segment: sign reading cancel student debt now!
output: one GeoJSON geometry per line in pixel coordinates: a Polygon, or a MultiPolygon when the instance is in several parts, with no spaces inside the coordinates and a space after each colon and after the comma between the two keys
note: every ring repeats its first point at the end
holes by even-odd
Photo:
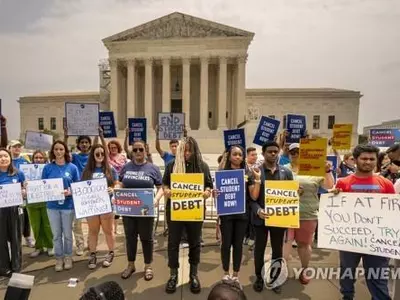
{"type": "Polygon", "coordinates": [[[394,194],[349,193],[340,193],[336,196],[330,193],[321,195],[319,210],[318,227],[318,247],[332,249],[361,253],[386,257],[400,259],[400,224],[398,220],[400,213],[400,195],[394,194]]]}
{"type": "Polygon", "coordinates": [[[204,221],[204,200],[203,196],[204,190],[204,174],[171,174],[171,221],[204,221]]]}
{"type": "Polygon", "coordinates": [[[267,180],[265,183],[265,211],[269,218],[265,220],[265,225],[268,226],[288,228],[299,228],[299,197],[298,193],[299,185],[298,181],[279,181],[267,180]]]}

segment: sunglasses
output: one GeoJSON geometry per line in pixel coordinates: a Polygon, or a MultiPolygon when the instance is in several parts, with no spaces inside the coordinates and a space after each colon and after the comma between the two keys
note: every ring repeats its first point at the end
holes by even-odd
{"type": "Polygon", "coordinates": [[[299,150],[293,150],[288,152],[291,153],[289,154],[294,155],[299,154],[299,150]]]}
{"type": "Polygon", "coordinates": [[[95,155],[97,158],[104,157],[104,152],[96,152],[95,155]]]}
{"type": "Polygon", "coordinates": [[[137,152],[144,152],[144,148],[133,148],[132,151],[136,153],[137,152]]]}

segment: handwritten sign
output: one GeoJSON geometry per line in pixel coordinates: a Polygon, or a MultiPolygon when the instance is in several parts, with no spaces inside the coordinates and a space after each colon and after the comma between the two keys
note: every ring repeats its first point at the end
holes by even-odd
{"type": "Polygon", "coordinates": [[[152,188],[148,189],[114,189],[115,203],[115,214],[122,216],[148,217],[155,217],[154,202],[154,192],[152,188]]]}
{"type": "Polygon", "coordinates": [[[99,124],[103,131],[104,138],[113,138],[117,137],[115,121],[114,117],[114,113],[110,111],[106,111],[108,112],[100,112],[99,115],[99,124]]]}
{"type": "Polygon", "coordinates": [[[159,140],[169,140],[176,139],[178,140],[182,138],[184,134],[185,122],[185,113],[158,113],[158,136],[159,140]]]}
{"type": "Polygon", "coordinates": [[[103,179],[98,179],[71,183],[71,188],[75,211],[76,218],[78,219],[110,213],[112,212],[111,200],[108,191],[108,187],[106,178],[101,178],[103,179]]]}
{"type": "Polygon", "coordinates": [[[333,143],[332,145],[333,149],[340,150],[349,150],[351,147],[352,135],[353,129],[353,125],[351,124],[334,124],[333,131],[333,143]]]}
{"type": "Polygon", "coordinates": [[[38,180],[40,180],[42,177],[43,168],[45,167],[45,164],[21,164],[19,167],[19,168],[24,174],[27,181],[38,180]]]}
{"type": "Polygon", "coordinates": [[[299,185],[299,181],[283,181],[265,180],[265,211],[269,218],[265,220],[265,225],[268,226],[288,228],[299,228],[300,224],[299,215],[299,197],[298,193],[299,185]]]}
{"type": "Polygon", "coordinates": [[[225,215],[242,214],[246,212],[246,200],[245,177],[245,173],[243,169],[239,170],[229,170],[219,171],[215,172],[215,179],[216,189],[220,192],[217,198],[217,212],[219,216],[225,215]]]}
{"type": "Polygon", "coordinates": [[[263,116],[262,116],[259,124],[254,138],[253,143],[257,145],[262,146],[268,141],[273,141],[278,131],[280,123],[280,121],[275,119],[263,116]]]}
{"type": "Polygon", "coordinates": [[[53,143],[53,136],[48,134],[40,133],[41,132],[26,131],[25,138],[25,148],[35,150],[42,150],[46,151],[50,150],[53,143]]]}
{"type": "Polygon", "coordinates": [[[27,200],[28,204],[45,202],[54,201],[61,201],[65,200],[63,181],[63,178],[51,178],[53,179],[36,180],[28,182],[26,188],[27,196],[27,200]]]}
{"type": "Polygon", "coordinates": [[[370,132],[370,143],[373,145],[380,147],[389,147],[395,144],[400,142],[400,129],[371,129],[370,132]]]}
{"type": "Polygon", "coordinates": [[[204,190],[204,174],[198,174],[194,173],[190,174],[181,174],[173,173],[171,176],[171,221],[204,221],[204,200],[203,196],[204,190]]]}
{"type": "Polygon", "coordinates": [[[319,138],[317,139],[301,139],[300,143],[299,156],[299,175],[303,175],[316,176],[324,177],[326,173],[325,169],[327,149],[327,138],[319,138]]]}
{"type": "Polygon", "coordinates": [[[237,145],[241,146],[245,151],[246,149],[245,130],[242,128],[240,129],[224,130],[224,136],[225,150],[229,150],[230,147],[237,145]]]}
{"type": "Polygon", "coordinates": [[[318,247],[387,257],[396,259],[400,259],[400,224],[397,222],[400,211],[400,195],[363,193],[341,193],[336,196],[332,194],[323,194],[320,199],[318,223],[318,247]]]}
{"type": "Polygon", "coordinates": [[[95,103],[65,103],[65,111],[67,130],[69,136],[78,136],[83,135],[94,136],[98,136],[99,120],[99,104],[95,103]]]}
{"type": "Polygon", "coordinates": [[[298,115],[288,114],[286,120],[286,128],[288,132],[288,136],[286,138],[286,143],[297,143],[305,136],[306,128],[306,117],[302,115],[298,115]]]}
{"type": "Polygon", "coordinates": [[[21,183],[14,183],[10,184],[0,185],[0,208],[16,206],[22,205],[24,203],[23,202],[21,183]]]}
{"type": "Polygon", "coordinates": [[[129,118],[128,120],[129,134],[129,145],[133,144],[133,142],[138,141],[142,141],[146,142],[147,140],[147,119],[145,118],[129,118]]]}

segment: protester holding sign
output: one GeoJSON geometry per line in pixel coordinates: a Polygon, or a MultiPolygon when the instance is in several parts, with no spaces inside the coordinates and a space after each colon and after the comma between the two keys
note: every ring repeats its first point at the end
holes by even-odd
{"type": "MultiPolygon", "coordinates": [[[[121,275],[123,279],[129,278],[136,270],[135,264],[137,252],[138,236],[139,236],[142,244],[145,267],[144,274],[144,279],[148,281],[153,279],[153,271],[151,266],[153,259],[153,235],[154,217],[128,216],[123,216],[123,220],[126,242],[126,248],[128,259],[128,265],[121,275]]],[[[145,159],[145,142],[141,141],[135,141],[132,150],[134,155],[133,160],[125,165],[119,175],[120,184],[116,184],[116,188],[123,188],[132,189],[136,188],[140,189],[147,188],[145,189],[157,187],[158,191],[154,201],[154,206],[157,206],[163,192],[161,188],[162,184],[162,177],[159,168],[145,159]]]]}
{"type": "MultiPolygon", "coordinates": [[[[14,272],[18,273],[21,271],[22,263],[21,234],[21,225],[19,215],[19,206],[12,206],[10,207],[1,207],[0,210],[0,276],[10,277],[14,272]],[[10,242],[10,250],[8,244],[10,242]]],[[[19,183],[23,186],[25,179],[24,174],[13,166],[12,161],[11,153],[2,147],[0,150],[0,186],[3,185],[19,183]]],[[[22,189],[22,193],[25,194],[24,189],[22,189]]]]}
{"type": "MultiPolygon", "coordinates": [[[[54,256],[53,243],[53,237],[49,220],[47,212],[46,202],[42,202],[38,203],[27,204],[27,208],[31,225],[35,240],[35,249],[30,255],[31,258],[34,258],[38,256],[43,252],[47,252],[49,256],[54,256]]],[[[32,156],[34,164],[43,164],[47,163],[47,158],[45,153],[37,149],[32,156]]]]}
{"type": "MultiPolygon", "coordinates": [[[[343,192],[354,193],[368,193],[395,194],[395,190],[393,184],[388,180],[379,175],[375,175],[374,171],[376,167],[379,150],[376,146],[370,145],[357,145],[353,151],[353,155],[357,165],[356,173],[337,181],[335,193],[343,192]]],[[[379,272],[376,274],[383,274],[382,271],[389,268],[389,258],[373,255],[343,251],[340,251],[340,278],[341,293],[344,299],[354,299],[355,292],[354,287],[355,270],[362,258],[365,274],[370,274],[368,270],[373,269],[379,272]]],[[[388,277],[382,276],[378,278],[374,278],[374,276],[369,276],[366,280],[372,299],[386,300],[390,300],[388,288],[388,277]]]]}
{"type": "Polygon", "coordinates": [[[177,149],[179,142],[178,140],[174,139],[170,140],[169,143],[170,152],[164,151],[162,150],[159,138],[158,131],[158,125],[156,128],[156,137],[155,146],[157,151],[163,160],[166,168],[168,163],[175,159],[175,154],[176,156],[177,149]]]}
{"type": "MultiPolygon", "coordinates": [[[[168,265],[170,269],[170,277],[166,285],[166,293],[175,293],[178,282],[179,256],[179,246],[184,228],[186,229],[189,246],[189,262],[190,266],[189,277],[189,282],[191,293],[199,293],[201,290],[201,285],[197,275],[197,268],[200,261],[201,243],[201,234],[203,221],[169,221],[168,250],[168,265]]],[[[204,191],[198,191],[203,193],[203,198],[207,199],[211,196],[211,192],[213,188],[213,183],[208,164],[203,161],[202,156],[197,143],[195,139],[191,137],[187,137],[182,139],[178,147],[175,160],[168,164],[164,174],[163,181],[164,196],[167,200],[166,205],[166,211],[167,219],[171,217],[171,174],[183,174],[192,173],[204,175],[204,191]]]]}
{"type": "MultiPolygon", "coordinates": [[[[129,146],[134,144],[132,143],[134,142],[130,142],[130,128],[128,127],[124,130],[126,131],[126,135],[124,141],[124,150],[126,153],[128,159],[131,160],[132,160],[134,155],[129,146]]],[[[152,155],[149,149],[149,146],[146,142],[146,146],[145,149],[146,155],[145,157],[148,162],[153,163],[152,155]]],[[[143,139],[137,138],[133,139],[136,140],[134,141],[139,140],[141,141],[143,139]]]]}
{"type": "Polygon", "coordinates": [[[51,162],[44,167],[42,175],[42,179],[58,178],[62,178],[64,187],[65,200],[47,202],[48,214],[53,235],[53,241],[56,260],[55,269],[58,272],[71,269],[73,263],[72,258],[73,246],[72,227],[75,214],[74,211],[74,206],[70,188],[72,182],[78,182],[80,179],[78,168],[71,162],[71,156],[67,145],[62,141],[55,141],[50,151],[49,158],[51,162]]]}
{"type": "MultiPolygon", "coordinates": [[[[245,157],[243,148],[239,146],[231,146],[227,155],[227,159],[223,170],[245,170],[245,183],[244,190],[245,194],[244,213],[223,215],[219,215],[222,239],[221,254],[222,265],[224,273],[223,280],[231,280],[239,282],[239,274],[242,258],[243,239],[244,240],[250,215],[249,205],[251,201],[259,198],[261,180],[260,179],[261,174],[259,168],[254,168],[250,170],[246,167],[245,157]],[[231,277],[229,270],[230,266],[231,247],[233,254],[233,273],[231,277]]],[[[237,185],[240,181],[239,178],[225,178],[221,179],[221,187],[230,191],[225,193],[225,191],[215,190],[213,193],[215,198],[221,191],[230,199],[236,190],[241,188],[237,185]]],[[[241,206],[236,203],[232,203],[232,205],[241,206]]],[[[226,201],[229,202],[238,202],[236,201],[226,201]]]]}
{"type": "MultiPolygon", "coordinates": [[[[114,258],[115,238],[113,232],[114,215],[112,212],[101,215],[92,216],[86,218],[88,223],[89,231],[89,235],[88,239],[90,255],[88,263],[88,269],[94,269],[97,265],[97,256],[96,256],[98,237],[101,227],[103,231],[109,251],[103,262],[103,267],[109,267],[112,263],[114,258]]],[[[91,148],[87,164],[82,174],[82,180],[84,181],[88,180],[106,178],[109,189],[109,193],[112,193],[112,190],[118,180],[117,172],[110,166],[108,158],[107,150],[102,144],[97,144],[91,148]]]]}

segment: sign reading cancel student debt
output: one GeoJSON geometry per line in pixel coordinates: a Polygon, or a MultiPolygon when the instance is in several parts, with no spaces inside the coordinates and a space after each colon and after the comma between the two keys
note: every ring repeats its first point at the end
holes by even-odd
{"type": "Polygon", "coordinates": [[[93,216],[100,215],[112,212],[111,200],[108,191],[108,187],[106,177],[101,179],[89,180],[85,181],[77,182],[71,184],[72,195],[74,204],[76,218],[79,219],[88,217],[93,216]]]}
{"type": "Polygon", "coordinates": [[[175,139],[179,140],[183,137],[185,124],[185,117],[184,113],[158,113],[158,136],[159,140],[171,140],[175,139]]]}
{"type": "Polygon", "coordinates": [[[319,208],[318,227],[318,247],[387,257],[396,259],[400,259],[400,223],[397,221],[400,213],[400,195],[396,194],[349,193],[340,193],[336,196],[330,193],[321,195],[319,208]]]}
{"type": "Polygon", "coordinates": [[[98,136],[99,132],[99,104],[95,103],[65,103],[65,111],[67,131],[69,136],[78,136],[83,135],[94,136],[98,136]]]}
{"type": "Polygon", "coordinates": [[[262,146],[268,141],[273,141],[275,137],[278,132],[280,121],[275,119],[263,116],[262,116],[259,124],[254,138],[253,143],[257,145],[262,146]]]}
{"type": "Polygon", "coordinates": [[[325,168],[326,163],[327,145],[327,138],[319,138],[317,139],[301,139],[300,143],[299,158],[299,175],[306,175],[311,176],[324,177],[326,173],[325,168]]]}
{"type": "Polygon", "coordinates": [[[217,171],[215,174],[216,188],[219,192],[217,199],[217,214],[220,216],[226,215],[241,214],[245,213],[246,208],[245,205],[246,201],[245,178],[245,174],[243,169],[239,170],[231,170],[217,171]]]}
{"type": "Polygon", "coordinates": [[[265,211],[269,218],[265,220],[265,225],[268,226],[288,228],[299,228],[299,197],[298,193],[299,185],[298,181],[281,181],[267,180],[265,183],[265,211]]]}
{"type": "Polygon", "coordinates": [[[203,196],[204,190],[204,174],[198,174],[194,173],[190,174],[172,174],[171,175],[171,221],[204,221],[204,200],[203,196]]]}
{"type": "Polygon", "coordinates": [[[16,206],[22,205],[23,203],[23,199],[21,189],[21,183],[14,183],[10,184],[0,185],[0,208],[16,206]]]}
{"type": "Polygon", "coordinates": [[[238,129],[226,130],[224,132],[224,137],[225,149],[227,150],[231,147],[236,145],[240,146],[244,149],[246,149],[245,130],[242,128],[238,129]]]}
{"type": "Polygon", "coordinates": [[[117,215],[124,216],[149,217],[155,217],[154,206],[154,193],[153,189],[114,189],[115,203],[115,212],[117,215]]]}

